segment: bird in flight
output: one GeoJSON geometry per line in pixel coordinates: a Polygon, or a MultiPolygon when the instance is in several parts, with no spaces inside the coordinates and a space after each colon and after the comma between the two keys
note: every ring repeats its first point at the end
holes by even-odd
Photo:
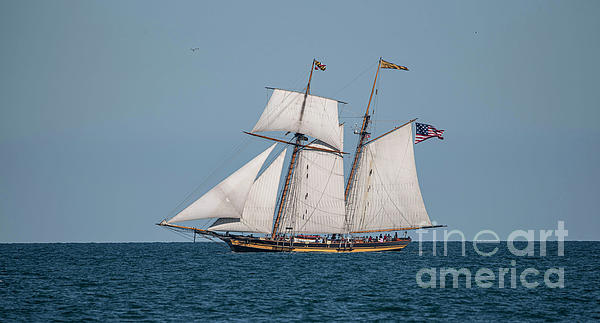
{"type": "Polygon", "coordinates": [[[195,48],[191,48],[192,53],[193,52],[198,50],[201,49],[197,47],[195,48]]]}

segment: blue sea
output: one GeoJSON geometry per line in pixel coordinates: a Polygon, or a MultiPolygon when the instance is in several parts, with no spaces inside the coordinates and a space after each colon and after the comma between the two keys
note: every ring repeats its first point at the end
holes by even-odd
{"type": "Polygon", "coordinates": [[[461,242],[449,242],[444,256],[444,245],[438,241],[434,255],[432,242],[420,244],[416,240],[401,252],[345,254],[233,253],[223,243],[77,243],[55,244],[0,244],[0,322],[25,321],[280,321],[437,321],[456,320],[481,321],[600,321],[600,242],[565,242],[563,256],[558,256],[558,244],[548,242],[545,256],[540,255],[540,244],[536,243],[534,256],[517,256],[510,252],[505,242],[479,247],[484,252],[498,251],[492,256],[482,256],[475,251],[471,242],[466,243],[463,257],[461,242]],[[455,280],[452,274],[445,276],[444,288],[440,288],[439,271],[447,269],[463,270],[455,280]],[[498,272],[504,268],[506,272],[501,286],[498,272]],[[525,271],[525,284],[539,285],[526,287],[520,279],[525,271]],[[547,285],[544,278],[547,272],[549,280],[547,285]]]}

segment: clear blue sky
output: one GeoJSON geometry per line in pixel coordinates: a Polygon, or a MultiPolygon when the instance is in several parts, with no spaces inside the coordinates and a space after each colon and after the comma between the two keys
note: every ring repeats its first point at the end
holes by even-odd
{"type": "MultiPolygon", "coordinates": [[[[375,110],[375,132],[379,133],[415,116],[446,131],[446,141],[430,140],[415,147],[422,191],[431,219],[464,231],[470,239],[480,229],[493,229],[504,239],[514,229],[553,229],[558,220],[565,220],[570,239],[599,240],[600,93],[597,80],[600,74],[600,1],[295,1],[0,1],[0,242],[179,241],[180,237],[152,225],[169,215],[173,208],[202,182],[201,193],[267,146],[266,142],[247,138],[240,131],[252,129],[267,100],[266,86],[302,89],[313,56],[327,64],[327,71],[314,75],[313,93],[349,102],[340,115],[351,126],[366,104],[378,57],[410,67],[410,72],[384,71],[375,110]],[[244,148],[228,160],[241,142],[244,148]],[[227,159],[226,165],[204,180],[227,159]]],[[[356,142],[349,128],[347,144],[356,142]]]]}

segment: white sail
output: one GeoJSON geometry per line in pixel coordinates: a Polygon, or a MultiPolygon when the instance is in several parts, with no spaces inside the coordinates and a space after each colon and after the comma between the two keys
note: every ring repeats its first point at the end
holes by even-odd
{"type": "Polygon", "coordinates": [[[388,230],[392,229],[432,225],[425,208],[419,187],[414,156],[412,132],[412,126],[410,124],[396,130],[391,133],[364,146],[357,175],[357,180],[353,189],[353,204],[352,209],[354,222],[350,231],[388,230]]]}
{"type": "Polygon", "coordinates": [[[336,149],[341,150],[341,143],[338,123],[338,101],[321,97],[287,90],[275,89],[272,94],[268,103],[260,118],[251,132],[268,131],[286,131],[305,134],[318,139],[332,146],[336,149]]]}
{"type": "Polygon", "coordinates": [[[275,143],[273,145],[239,169],[168,221],[170,223],[216,217],[231,218],[240,218],[248,195],[258,173],[264,162],[275,146],[275,143]]]}
{"type": "Polygon", "coordinates": [[[277,193],[284,160],[286,151],[284,150],[259,177],[253,184],[245,204],[241,218],[237,219],[225,218],[219,218],[208,230],[221,231],[271,233],[273,225],[273,219],[277,198],[277,193]]]}
{"type": "MultiPolygon", "coordinates": [[[[286,211],[291,214],[286,216],[285,227],[292,227],[294,232],[299,233],[341,233],[345,231],[344,175],[343,170],[343,158],[340,154],[305,148],[298,153],[298,163],[294,171],[293,193],[291,195],[291,201],[286,211]]],[[[317,141],[309,146],[331,149],[327,144],[317,141]]],[[[343,149],[343,125],[340,125],[340,149],[343,149]]]]}

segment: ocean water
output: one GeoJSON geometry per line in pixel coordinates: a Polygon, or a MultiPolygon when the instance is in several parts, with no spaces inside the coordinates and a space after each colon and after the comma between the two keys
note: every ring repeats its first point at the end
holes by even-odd
{"type": "Polygon", "coordinates": [[[548,243],[546,256],[540,256],[540,245],[536,244],[534,256],[514,256],[503,243],[483,246],[484,252],[498,247],[497,253],[488,257],[477,254],[469,241],[466,245],[466,255],[461,255],[461,242],[449,242],[445,257],[443,244],[438,242],[434,256],[431,243],[423,243],[420,255],[418,242],[414,242],[400,252],[352,254],[233,253],[222,243],[0,244],[0,321],[139,321],[355,321],[388,320],[547,321],[600,321],[600,242],[565,242],[564,256],[557,256],[557,243],[548,243]],[[417,274],[424,269],[454,268],[472,272],[471,280],[461,273],[455,289],[452,275],[446,277],[445,288],[440,288],[439,275],[424,274],[421,281],[435,284],[435,288],[422,288],[417,281],[417,274]],[[485,267],[496,275],[490,288],[478,286],[474,274],[485,267]],[[544,274],[551,268],[563,269],[563,284],[560,288],[560,274],[550,272],[550,288],[544,281],[544,274]],[[519,277],[527,269],[526,283],[540,283],[536,288],[526,288],[519,277]],[[502,289],[498,277],[500,268],[507,268],[502,289]],[[513,287],[510,270],[516,273],[513,287]]]}

